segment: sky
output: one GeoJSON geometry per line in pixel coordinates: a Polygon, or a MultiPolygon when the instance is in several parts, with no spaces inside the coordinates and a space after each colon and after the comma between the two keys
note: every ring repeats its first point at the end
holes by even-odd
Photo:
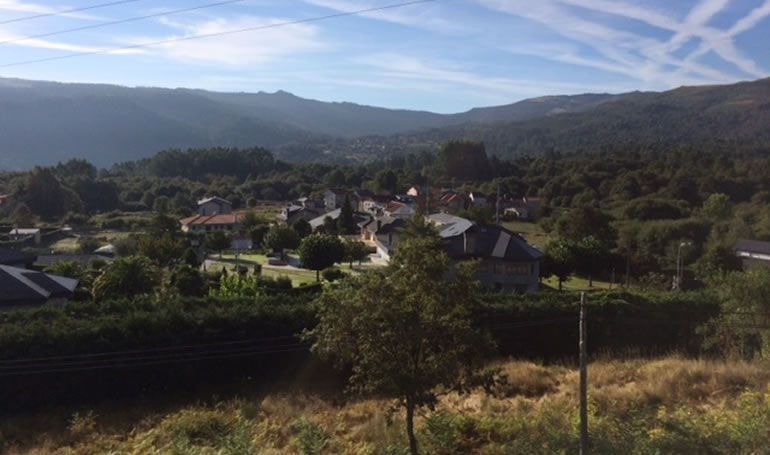
{"type": "Polygon", "coordinates": [[[287,91],[306,98],[448,113],[546,95],[664,90],[686,85],[720,84],[770,77],[770,0],[436,0],[354,15],[299,22],[340,13],[399,4],[403,0],[93,0],[0,0],[0,76],[69,82],[107,83],[131,86],[184,87],[233,92],[287,91]],[[116,4],[82,11],[18,20],[106,3],[116,4]],[[166,13],[200,7],[193,11],[166,13]],[[195,39],[199,35],[218,35],[195,39]]]}

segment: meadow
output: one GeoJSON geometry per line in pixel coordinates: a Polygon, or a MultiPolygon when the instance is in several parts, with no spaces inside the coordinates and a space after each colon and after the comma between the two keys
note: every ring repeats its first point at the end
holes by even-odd
{"type": "MultiPolygon", "coordinates": [[[[119,409],[80,409],[70,414],[63,411],[24,416],[0,422],[0,433],[6,443],[5,452],[13,454],[171,453],[198,454],[407,454],[400,415],[389,412],[391,401],[374,398],[360,399],[342,394],[339,390],[313,391],[299,381],[280,390],[245,393],[241,397],[185,403],[159,410],[147,409],[147,403],[126,404],[119,409]],[[32,426],[40,432],[24,431],[32,426]]],[[[593,453],[611,454],[692,453],[767,453],[770,423],[770,370],[761,362],[696,360],[670,356],[655,359],[597,360],[589,365],[590,430],[593,453]]],[[[444,394],[435,410],[425,410],[418,419],[418,435],[423,454],[542,454],[577,453],[578,372],[573,365],[510,360],[492,365],[504,371],[507,381],[495,387],[493,395],[477,390],[465,395],[444,394]]]]}

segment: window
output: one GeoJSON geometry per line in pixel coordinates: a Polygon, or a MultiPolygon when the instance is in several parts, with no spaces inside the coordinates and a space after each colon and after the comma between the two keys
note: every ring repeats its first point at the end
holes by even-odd
{"type": "Polygon", "coordinates": [[[532,267],[530,264],[520,263],[506,263],[504,267],[504,273],[508,275],[521,276],[528,276],[532,274],[532,267]]]}

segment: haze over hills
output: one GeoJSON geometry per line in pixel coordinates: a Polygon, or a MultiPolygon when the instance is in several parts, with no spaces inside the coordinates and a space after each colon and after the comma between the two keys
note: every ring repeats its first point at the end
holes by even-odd
{"type": "Polygon", "coordinates": [[[13,169],[53,163],[75,157],[84,158],[100,166],[151,156],[162,149],[219,146],[251,147],[257,145],[274,150],[279,157],[295,160],[365,159],[433,146],[453,137],[484,140],[490,152],[503,156],[540,153],[551,148],[566,152],[581,148],[629,142],[696,142],[719,139],[770,143],[770,79],[723,86],[686,87],[659,93],[595,94],[539,97],[501,106],[478,108],[459,114],[438,114],[429,112],[379,108],[355,104],[309,100],[281,91],[274,93],[221,93],[187,89],[131,88],[109,85],[56,83],[0,78],[0,168],[13,169]]]}

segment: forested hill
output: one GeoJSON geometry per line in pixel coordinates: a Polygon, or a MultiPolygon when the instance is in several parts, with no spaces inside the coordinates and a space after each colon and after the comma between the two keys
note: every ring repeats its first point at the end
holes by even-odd
{"type": "Polygon", "coordinates": [[[401,153],[435,147],[449,139],[467,139],[484,142],[489,153],[505,158],[526,155],[539,155],[551,151],[570,153],[629,144],[634,148],[640,145],[678,147],[721,146],[726,151],[738,144],[742,149],[749,145],[770,150],[770,78],[756,81],[723,86],[684,87],[665,92],[636,92],[614,97],[584,111],[545,116],[525,121],[498,123],[470,123],[387,137],[367,137],[348,142],[322,145],[325,150],[335,146],[341,155],[352,156],[367,155],[380,156],[384,153],[401,153]]]}
{"type": "Polygon", "coordinates": [[[0,78],[0,169],[26,168],[38,164],[52,164],[72,158],[84,158],[100,166],[150,157],[162,149],[197,147],[268,147],[281,159],[297,161],[358,161],[418,150],[433,149],[448,139],[484,140],[489,153],[500,156],[537,155],[551,150],[567,153],[619,144],[677,144],[698,145],[717,141],[765,146],[770,142],[770,79],[722,86],[685,87],[665,92],[635,92],[618,95],[589,95],[540,97],[502,106],[473,109],[464,113],[445,115],[420,111],[394,110],[347,103],[333,103],[304,99],[288,93],[219,93],[185,89],[134,88],[88,84],[65,84],[0,78]]]}
{"type": "Polygon", "coordinates": [[[186,89],[135,88],[94,84],[68,84],[0,78],[0,103],[3,113],[0,117],[0,168],[24,168],[37,164],[52,164],[75,157],[84,158],[100,166],[152,156],[162,149],[212,146],[235,147],[262,146],[282,150],[280,146],[296,144],[301,152],[290,154],[290,158],[302,160],[323,159],[326,155],[303,150],[317,150],[320,145],[368,135],[389,135],[468,122],[498,122],[529,119],[541,116],[590,108],[613,96],[608,95],[568,96],[539,98],[499,107],[474,109],[466,113],[446,115],[420,111],[386,109],[349,103],[333,103],[304,99],[286,92],[266,93],[220,93],[186,89]]]}

